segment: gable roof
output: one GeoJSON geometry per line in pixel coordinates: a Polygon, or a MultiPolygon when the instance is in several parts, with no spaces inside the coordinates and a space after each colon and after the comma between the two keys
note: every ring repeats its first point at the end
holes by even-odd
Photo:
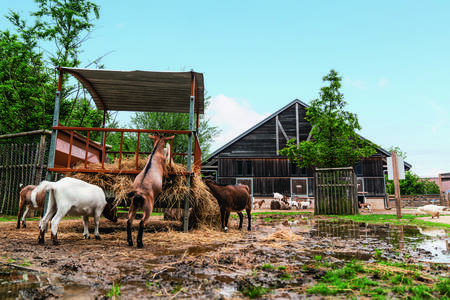
{"type": "MultiPolygon", "coordinates": [[[[309,105],[305,103],[298,99],[295,99],[289,103],[269,116],[233,139],[229,142],[219,148],[211,154],[207,161],[208,162],[216,156],[225,149],[249,134],[259,127],[266,123],[295,104],[298,104],[308,109],[309,105]]],[[[389,158],[391,155],[391,153],[381,147],[376,147],[377,150],[389,158]]],[[[408,162],[404,162],[405,166],[409,169],[412,167],[408,162]]],[[[363,137],[359,135],[363,139],[368,140],[363,137]]]]}

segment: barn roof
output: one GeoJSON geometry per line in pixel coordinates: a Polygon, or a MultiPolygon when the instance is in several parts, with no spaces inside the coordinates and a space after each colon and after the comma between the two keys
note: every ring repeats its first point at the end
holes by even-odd
{"type": "Polygon", "coordinates": [[[191,79],[195,76],[196,88],[196,100],[198,104],[198,112],[204,114],[204,81],[202,73],[192,72],[164,72],[142,71],[118,71],[98,69],[87,69],[58,67],[62,72],[71,74],[78,79],[89,92],[99,110],[118,111],[163,112],[189,113],[190,109],[191,83],[191,79]]]}
{"type": "MultiPolygon", "coordinates": [[[[212,160],[224,150],[231,145],[249,134],[259,127],[289,108],[296,103],[306,108],[310,106],[298,99],[296,99],[291,102],[285,106],[275,112],[254,126],[247,130],[241,134],[212,153],[207,160],[207,164],[212,162],[212,160]]],[[[390,158],[391,153],[381,147],[376,147],[376,149],[384,155],[390,158]]],[[[409,169],[413,166],[405,161],[404,163],[407,169],[409,169]]],[[[361,138],[366,139],[362,135],[361,138]]]]}

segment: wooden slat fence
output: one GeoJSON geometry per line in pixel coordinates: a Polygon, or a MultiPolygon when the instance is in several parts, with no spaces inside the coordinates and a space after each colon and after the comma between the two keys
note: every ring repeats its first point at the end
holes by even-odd
{"type": "Polygon", "coordinates": [[[19,201],[20,184],[26,185],[33,184],[37,184],[45,178],[46,168],[44,163],[46,148],[46,142],[45,137],[43,134],[40,140],[38,136],[35,140],[24,143],[6,143],[0,144],[0,214],[15,215],[18,213],[19,201]]]}
{"type": "Polygon", "coordinates": [[[316,183],[315,204],[314,209],[316,215],[353,215],[358,214],[357,185],[357,179],[353,168],[349,167],[350,168],[338,168],[316,169],[315,179],[316,183]]]}

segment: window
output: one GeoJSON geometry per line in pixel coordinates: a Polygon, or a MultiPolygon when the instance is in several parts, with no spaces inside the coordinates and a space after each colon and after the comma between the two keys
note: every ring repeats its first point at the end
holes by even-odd
{"type": "Polygon", "coordinates": [[[297,168],[297,164],[295,162],[291,162],[290,164],[291,176],[296,176],[298,175],[297,168]]]}
{"type": "Polygon", "coordinates": [[[363,174],[362,166],[361,162],[358,162],[355,167],[356,175],[358,176],[362,176],[363,174]]]}
{"type": "Polygon", "coordinates": [[[302,176],[307,176],[307,168],[300,168],[300,170],[299,175],[302,176]]]}
{"type": "Polygon", "coordinates": [[[237,162],[236,171],[236,175],[239,176],[243,176],[244,172],[243,163],[243,161],[239,160],[237,162]]]}
{"type": "Polygon", "coordinates": [[[247,160],[245,163],[245,176],[252,176],[252,162],[251,160],[247,160]]]}

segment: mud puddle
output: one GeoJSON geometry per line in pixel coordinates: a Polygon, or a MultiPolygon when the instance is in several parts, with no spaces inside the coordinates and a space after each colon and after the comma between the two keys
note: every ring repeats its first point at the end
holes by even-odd
{"type": "Polygon", "coordinates": [[[20,267],[8,264],[0,264],[0,299],[42,299],[53,298],[76,299],[91,299],[91,289],[89,285],[85,285],[65,279],[57,275],[39,272],[22,267],[20,267]]]}
{"type": "MultiPolygon", "coordinates": [[[[353,259],[362,260],[370,264],[379,259],[403,263],[450,263],[450,254],[446,248],[449,233],[443,230],[427,230],[415,227],[380,225],[324,220],[302,215],[289,216],[253,216],[251,232],[236,230],[238,220],[232,218],[228,233],[209,229],[195,230],[185,233],[169,230],[144,233],[144,249],[130,248],[126,244],[125,220],[120,220],[117,225],[105,220],[100,222],[102,240],[84,240],[80,231],[82,225],[80,220],[69,220],[61,222],[59,230],[60,246],[54,246],[47,240],[44,246],[37,246],[37,223],[30,222],[29,228],[16,230],[13,223],[0,224],[0,239],[7,242],[0,243],[0,262],[14,261],[15,265],[24,264],[37,273],[21,273],[17,270],[13,276],[5,275],[5,285],[12,291],[0,290],[0,298],[31,298],[22,293],[44,293],[50,291],[46,298],[70,298],[72,289],[79,293],[76,298],[105,298],[109,295],[120,295],[123,299],[170,298],[246,298],[251,287],[270,288],[270,297],[293,299],[306,294],[306,289],[324,275],[324,271],[314,267],[317,261],[326,259],[327,263],[342,266],[353,259]]],[[[155,218],[151,226],[158,228],[160,220],[155,218]]]]}

